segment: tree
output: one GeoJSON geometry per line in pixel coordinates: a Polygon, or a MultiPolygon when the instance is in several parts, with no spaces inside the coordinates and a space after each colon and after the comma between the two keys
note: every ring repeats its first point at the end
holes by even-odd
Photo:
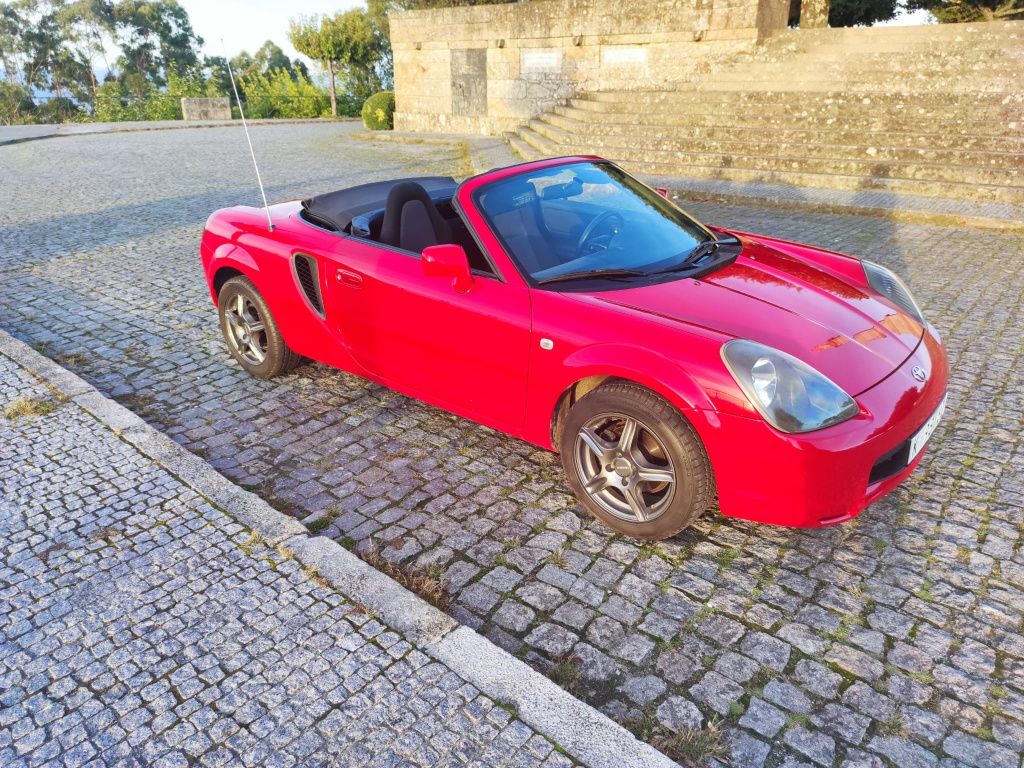
{"type": "Polygon", "coordinates": [[[948,23],[979,21],[1014,20],[1024,19],[1024,0],[907,0],[907,8],[911,10],[925,9],[932,13],[939,22],[948,23]]]}
{"type": "Polygon", "coordinates": [[[253,118],[298,118],[321,117],[327,106],[326,95],[322,89],[300,74],[292,78],[284,68],[274,68],[265,73],[256,73],[242,81],[247,93],[246,115],[253,118]]]}
{"type": "MultiPolygon", "coordinates": [[[[870,26],[876,23],[894,18],[899,9],[898,0],[830,0],[828,24],[832,27],[847,27],[861,25],[870,26]]],[[[801,0],[793,0],[790,9],[789,22],[791,26],[799,23],[801,8],[801,0]]]]}
{"type": "Polygon", "coordinates": [[[96,87],[92,63],[92,52],[83,42],[87,13],[80,17],[72,12],[73,3],[62,0],[18,0],[0,5],[0,58],[6,82],[25,88],[34,107],[36,98],[54,102],[44,111],[49,115],[72,115],[79,112],[78,101],[90,101],[96,87]]]}
{"type": "Polygon", "coordinates": [[[331,112],[332,116],[338,116],[336,78],[341,73],[348,97],[358,99],[361,94],[363,100],[381,87],[379,63],[387,48],[387,44],[372,23],[366,9],[357,8],[329,17],[300,17],[291,22],[289,33],[290,40],[297,50],[322,64],[328,72],[331,112]]]}
{"type": "Polygon", "coordinates": [[[160,86],[165,85],[168,70],[182,76],[200,64],[198,49],[204,41],[194,33],[186,10],[175,0],[118,0],[109,7],[113,35],[122,52],[120,62],[123,73],[138,73],[160,86]]]}
{"type": "MultiPolygon", "coordinates": [[[[284,70],[294,81],[301,77],[309,80],[308,68],[300,59],[290,60],[279,46],[268,39],[252,56],[245,49],[229,60],[241,95],[245,97],[244,82],[252,79],[257,75],[268,75],[275,70],[284,70]]],[[[211,70],[211,75],[221,86],[224,92],[231,92],[231,87],[223,57],[212,57],[207,59],[207,65],[211,70]]]]}

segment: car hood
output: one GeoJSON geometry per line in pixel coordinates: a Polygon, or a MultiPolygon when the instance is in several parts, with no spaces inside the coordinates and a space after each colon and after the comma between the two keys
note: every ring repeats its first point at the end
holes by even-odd
{"type": "Polygon", "coordinates": [[[791,354],[817,369],[852,395],[858,395],[890,374],[908,358],[920,342],[924,328],[917,320],[856,285],[818,267],[758,242],[744,238],[742,252],[733,264],[699,279],[680,279],[652,285],[588,294],[593,298],[677,322],[700,326],[737,338],[751,339],[791,354]]]}

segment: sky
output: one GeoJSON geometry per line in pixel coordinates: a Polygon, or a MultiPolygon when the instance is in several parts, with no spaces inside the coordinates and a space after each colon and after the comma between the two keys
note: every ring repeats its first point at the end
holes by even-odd
{"type": "Polygon", "coordinates": [[[273,40],[291,59],[299,55],[290,44],[287,33],[289,20],[300,15],[332,14],[365,4],[359,0],[261,0],[179,0],[179,4],[187,10],[194,30],[204,41],[203,52],[211,56],[223,56],[225,46],[230,58],[244,49],[252,54],[268,39],[273,40]]]}

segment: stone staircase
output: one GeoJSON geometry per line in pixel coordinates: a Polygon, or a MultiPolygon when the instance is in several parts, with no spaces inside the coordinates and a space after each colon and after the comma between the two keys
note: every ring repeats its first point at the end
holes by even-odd
{"type": "Polygon", "coordinates": [[[1024,22],[850,29],[786,30],[748,54],[705,64],[680,78],[670,90],[584,92],[507,135],[510,145],[525,159],[579,153],[603,155],[636,173],[859,190],[883,190],[910,194],[1024,204],[1024,22]]]}

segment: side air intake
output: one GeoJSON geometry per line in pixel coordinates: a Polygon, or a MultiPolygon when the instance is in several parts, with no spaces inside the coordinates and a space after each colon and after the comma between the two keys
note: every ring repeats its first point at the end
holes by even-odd
{"type": "Polygon", "coordinates": [[[322,297],[320,289],[319,270],[318,262],[314,257],[303,254],[295,254],[294,259],[294,268],[297,281],[303,292],[311,308],[320,316],[324,316],[322,297]]]}

